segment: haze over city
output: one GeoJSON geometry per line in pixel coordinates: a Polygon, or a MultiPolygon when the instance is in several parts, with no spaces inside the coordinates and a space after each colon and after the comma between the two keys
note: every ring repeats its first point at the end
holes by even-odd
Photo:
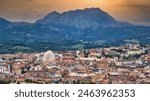
{"type": "Polygon", "coordinates": [[[150,1],[148,0],[105,0],[62,0],[0,0],[0,17],[3,18],[7,19],[11,21],[20,22],[20,21],[29,22],[34,22],[37,20],[42,18],[49,13],[53,11],[63,12],[71,10],[89,8],[94,7],[98,7],[105,11],[111,15],[118,20],[130,22],[135,24],[146,25],[150,25],[150,1]]]}

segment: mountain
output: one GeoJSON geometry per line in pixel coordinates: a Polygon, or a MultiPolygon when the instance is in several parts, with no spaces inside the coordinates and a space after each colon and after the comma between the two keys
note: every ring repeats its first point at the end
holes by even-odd
{"type": "Polygon", "coordinates": [[[11,22],[6,20],[2,18],[0,18],[0,28],[3,28],[9,25],[10,23],[11,25],[11,22]]]}
{"type": "Polygon", "coordinates": [[[65,12],[63,13],[59,13],[55,11],[48,14],[48,15],[34,23],[16,22],[11,22],[4,19],[0,18],[0,53],[7,53],[22,52],[26,52],[45,51],[50,49],[53,50],[64,50],[81,49],[92,48],[101,47],[105,47],[130,43],[137,43],[146,44],[146,43],[150,44],[150,27],[138,26],[136,26],[126,22],[121,22],[115,19],[111,16],[105,12],[98,8],[85,8],[87,9],[80,10],[80,9],[72,11],[65,12]]]}
{"type": "Polygon", "coordinates": [[[119,22],[112,17],[110,15],[103,11],[99,8],[87,8],[83,10],[76,10],[62,13],[62,14],[55,11],[51,13],[50,13],[45,17],[42,19],[36,22],[39,23],[46,25],[50,25],[48,24],[52,23],[64,25],[67,25],[78,28],[78,29],[82,29],[94,27],[94,28],[99,26],[106,27],[120,27],[124,25],[123,23],[119,22]]]}

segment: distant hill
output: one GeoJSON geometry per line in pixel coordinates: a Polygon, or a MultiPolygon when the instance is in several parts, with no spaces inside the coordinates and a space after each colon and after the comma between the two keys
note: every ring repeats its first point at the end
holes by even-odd
{"type": "Polygon", "coordinates": [[[9,25],[10,24],[12,23],[2,18],[0,18],[0,28],[3,28],[9,25]]]}
{"type": "Polygon", "coordinates": [[[150,43],[150,27],[138,26],[133,25],[126,22],[121,22],[115,19],[111,16],[105,12],[98,8],[85,8],[87,9],[70,11],[62,13],[59,13],[55,11],[48,14],[48,15],[34,23],[26,23],[22,22],[18,23],[14,23],[1,18],[0,19],[0,53],[10,53],[24,51],[22,52],[44,51],[49,49],[54,50],[62,50],[81,49],[97,47],[104,47],[116,45],[120,45],[128,43],[150,43]]]}

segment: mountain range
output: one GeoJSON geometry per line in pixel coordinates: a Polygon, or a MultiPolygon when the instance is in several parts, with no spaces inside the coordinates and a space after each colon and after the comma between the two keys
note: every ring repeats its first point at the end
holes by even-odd
{"type": "Polygon", "coordinates": [[[80,10],[80,9],[72,11],[65,12],[63,13],[59,13],[55,11],[50,13],[42,19],[38,20],[34,23],[18,22],[11,22],[6,20],[0,17],[0,53],[7,53],[22,52],[26,52],[45,51],[49,49],[54,50],[64,50],[81,49],[92,48],[101,47],[105,47],[117,45],[121,45],[129,43],[142,43],[140,44],[150,43],[150,27],[132,25],[132,24],[126,22],[122,22],[115,19],[107,13],[102,10],[99,8],[85,8],[87,9],[80,10]]]}

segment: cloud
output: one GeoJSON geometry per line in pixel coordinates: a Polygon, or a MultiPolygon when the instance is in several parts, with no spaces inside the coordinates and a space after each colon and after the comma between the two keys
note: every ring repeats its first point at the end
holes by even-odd
{"type": "Polygon", "coordinates": [[[70,10],[75,9],[91,7],[99,7],[101,8],[110,14],[117,19],[127,21],[148,21],[150,18],[150,0],[0,0],[0,17],[6,18],[15,21],[25,21],[32,22],[43,17],[50,12],[55,10],[61,12],[70,10]]]}
{"type": "Polygon", "coordinates": [[[132,13],[136,13],[134,14],[135,16],[135,21],[141,20],[145,21],[150,20],[150,0],[139,0],[141,1],[137,0],[125,0],[125,6],[130,10],[131,10],[132,13]]]}
{"type": "MultiPolygon", "coordinates": [[[[109,7],[111,7],[111,11],[110,13],[115,17],[118,19],[126,21],[138,23],[139,22],[146,22],[150,20],[150,0],[113,0],[113,4],[110,4],[109,7]]],[[[107,2],[111,0],[106,0],[107,2]]],[[[150,26],[150,23],[149,24],[150,26]]]]}

